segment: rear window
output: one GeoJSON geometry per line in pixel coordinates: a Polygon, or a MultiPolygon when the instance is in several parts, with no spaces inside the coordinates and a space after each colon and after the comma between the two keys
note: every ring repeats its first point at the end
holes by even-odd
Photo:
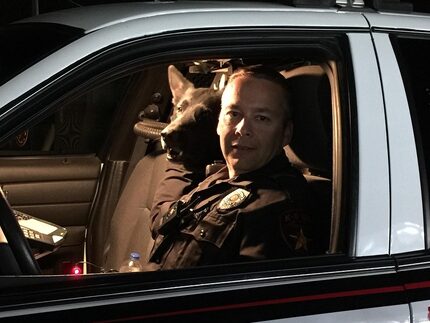
{"type": "Polygon", "coordinates": [[[84,34],[83,30],[76,28],[57,24],[45,23],[29,23],[27,24],[13,24],[0,28],[0,42],[2,49],[0,52],[0,85],[4,83],[28,67],[45,57],[50,53],[68,44],[74,40],[80,37],[84,34]]]}

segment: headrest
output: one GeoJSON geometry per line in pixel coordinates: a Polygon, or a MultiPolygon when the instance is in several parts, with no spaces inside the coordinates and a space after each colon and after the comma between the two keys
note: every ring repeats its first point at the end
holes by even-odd
{"type": "Polygon", "coordinates": [[[155,140],[160,138],[160,134],[163,129],[169,124],[161,122],[155,120],[144,118],[144,119],[136,123],[133,130],[136,135],[146,138],[146,139],[155,140]]]}
{"type": "Polygon", "coordinates": [[[294,124],[293,137],[291,143],[285,149],[286,153],[293,165],[312,174],[331,177],[332,165],[332,146],[331,94],[329,80],[322,67],[318,65],[312,65],[308,66],[303,66],[282,74],[287,78],[287,83],[291,92],[291,102],[294,108],[294,124]]]}

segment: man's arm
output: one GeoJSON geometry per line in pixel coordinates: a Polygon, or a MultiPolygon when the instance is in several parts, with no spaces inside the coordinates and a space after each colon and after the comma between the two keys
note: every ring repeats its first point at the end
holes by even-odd
{"type": "Polygon", "coordinates": [[[311,224],[308,213],[302,208],[292,204],[287,200],[269,205],[258,210],[252,211],[246,214],[242,214],[240,224],[241,230],[239,257],[240,261],[247,261],[269,259],[275,259],[302,256],[312,254],[311,246],[312,238],[311,224]]]}
{"type": "Polygon", "coordinates": [[[167,165],[164,177],[161,181],[154,196],[154,198],[150,215],[151,221],[151,230],[153,238],[157,237],[162,216],[167,213],[173,203],[192,190],[197,186],[200,181],[204,179],[204,169],[188,169],[183,165],[178,163],[168,162],[167,165]]]}

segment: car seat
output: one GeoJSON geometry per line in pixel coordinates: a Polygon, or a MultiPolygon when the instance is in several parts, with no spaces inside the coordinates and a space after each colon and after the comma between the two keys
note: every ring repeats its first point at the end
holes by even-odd
{"type": "Polygon", "coordinates": [[[131,252],[135,251],[139,252],[143,263],[148,260],[149,252],[153,242],[150,231],[150,214],[153,198],[158,185],[162,178],[167,164],[166,155],[160,148],[158,141],[153,141],[147,148],[147,154],[136,165],[125,185],[111,220],[109,237],[103,251],[104,259],[102,266],[107,270],[112,269],[117,270],[122,262],[131,252]]]}
{"type": "MultiPolygon", "coordinates": [[[[150,231],[150,213],[155,192],[159,183],[162,179],[167,165],[166,154],[161,148],[160,141],[160,132],[167,124],[146,118],[144,118],[134,126],[134,131],[137,136],[143,138],[149,142],[145,155],[139,160],[128,177],[126,175],[126,182],[113,215],[110,223],[109,234],[104,247],[102,267],[106,270],[112,269],[117,270],[124,259],[127,259],[129,254],[134,251],[139,252],[143,263],[147,261],[149,257],[149,253],[153,243],[152,237],[150,231]]],[[[209,87],[214,80],[215,75],[210,73],[205,74],[191,73],[187,77],[197,87],[209,87]]]]}
{"type": "Polygon", "coordinates": [[[316,253],[324,253],[329,249],[332,203],[332,113],[331,94],[329,80],[323,68],[319,65],[301,66],[289,72],[283,73],[287,80],[288,86],[292,95],[292,104],[294,108],[294,128],[292,141],[285,149],[287,155],[294,166],[302,171],[308,183],[311,202],[311,215],[318,232],[312,245],[319,247],[316,253]]]}

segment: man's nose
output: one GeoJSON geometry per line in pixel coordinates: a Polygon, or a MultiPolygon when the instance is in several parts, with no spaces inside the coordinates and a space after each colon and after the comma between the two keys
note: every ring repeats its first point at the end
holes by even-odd
{"type": "Polygon", "coordinates": [[[251,126],[249,120],[246,120],[246,118],[242,118],[238,124],[236,126],[236,133],[241,135],[242,136],[251,136],[252,132],[251,126]]]}

